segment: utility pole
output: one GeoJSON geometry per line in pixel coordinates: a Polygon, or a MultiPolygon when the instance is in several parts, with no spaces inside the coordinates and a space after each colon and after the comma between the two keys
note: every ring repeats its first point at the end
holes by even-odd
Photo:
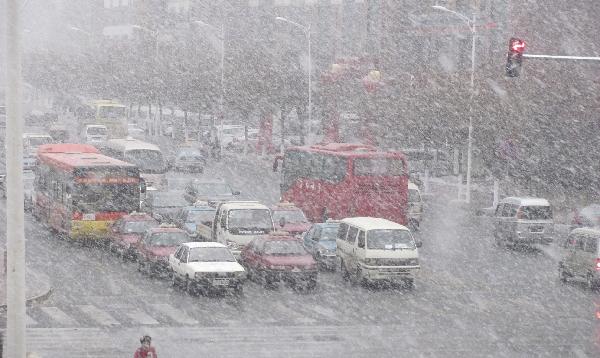
{"type": "Polygon", "coordinates": [[[6,147],[6,192],[7,198],[6,205],[7,219],[6,233],[7,243],[7,328],[6,332],[7,344],[7,356],[13,358],[25,358],[26,354],[25,336],[26,332],[25,319],[26,315],[25,298],[25,254],[23,188],[23,154],[22,137],[23,129],[22,110],[21,39],[21,17],[20,10],[22,6],[22,2],[18,0],[6,0],[6,61],[7,77],[6,100],[7,114],[5,143],[6,147]]]}

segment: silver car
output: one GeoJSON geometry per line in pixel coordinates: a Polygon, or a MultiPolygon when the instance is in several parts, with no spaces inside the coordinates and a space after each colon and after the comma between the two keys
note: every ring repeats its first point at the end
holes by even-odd
{"type": "Polygon", "coordinates": [[[553,241],[554,231],[554,224],[552,210],[548,201],[542,198],[522,197],[509,197],[502,200],[498,205],[495,212],[494,221],[494,235],[497,245],[501,246],[506,245],[514,246],[519,245],[548,244],[553,241]]]}

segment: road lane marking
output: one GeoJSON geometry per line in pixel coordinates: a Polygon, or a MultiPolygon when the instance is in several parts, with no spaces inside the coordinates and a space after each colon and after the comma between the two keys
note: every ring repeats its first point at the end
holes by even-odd
{"type": "Polygon", "coordinates": [[[74,320],[64,312],[58,308],[56,307],[40,307],[40,310],[50,317],[53,320],[60,324],[65,325],[77,325],[76,321],[74,320]]]}
{"type": "Polygon", "coordinates": [[[199,322],[192,318],[186,313],[177,309],[172,306],[168,304],[150,304],[151,307],[164,314],[168,316],[179,323],[184,324],[188,324],[192,325],[197,324],[199,322]]]}
{"type": "Polygon", "coordinates": [[[126,315],[134,321],[139,324],[146,325],[156,325],[160,323],[145,312],[140,310],[135,309],[137,310],[129,310],[125,312],[125,316],[126,315]]]}
{"type": "Polygon", "coordinates": [[[120,323],[110,315],[104,311],[92,305],[78,305],[77,307],[90,318],[98,323],[102,325],[120,325],[120,323]]]}

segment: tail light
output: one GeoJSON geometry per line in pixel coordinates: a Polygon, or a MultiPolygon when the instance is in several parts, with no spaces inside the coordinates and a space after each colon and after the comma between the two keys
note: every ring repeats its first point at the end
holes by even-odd
{"type": "Polygon", "coordinates": [[[595,265],[595,270],[600,271],[600,258],[596,258],[595,265]]]}

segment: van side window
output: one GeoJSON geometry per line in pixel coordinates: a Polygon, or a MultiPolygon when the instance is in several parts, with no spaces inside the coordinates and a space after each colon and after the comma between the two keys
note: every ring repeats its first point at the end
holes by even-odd
{"type": "Polygon", "coordinates": [[[361,230],[358,235],[358,241],[357,246],[360,248],[364,248],[365,246],[365,232],[362,230],[361,230]]]}
{"type": "Polygon", "coordinates": [[[583,250],[585,242],[584,237],[580,236],[577,236],[576,239],[575,245],[575,249],[579,250],[583,250]]]}
{"type": "Polygon", "coordinates": [[[350,227],[348,231],[347,241],[352,244],[354,244],[356,240],[357,232],[358,234],[358,229],[354,227],[350,227]]]}
{"type": "Polygon", "coordinates": [[[589,236],[591,237],[586,237],[585,247],[585,251],[591,253],[597,253],[598,249],[598,245],[597,247],[598,242],[598,238],[593,236],[589,236]]]}
{"type": "Polygon", "coordinates": [[[501,215],[503,217],[510,217],[511,208],[511,204],[505,203],[501,215]]]}
{"type": "Polygon", "coordinates": [[[338,233],[338,237],[337,238],[341,240],[346,240],[346,236],[348,231],[348,225],[344,223],[341,223],[339,227],[338,233]]]}
{"type": "Polygon", "coordinates": [[[514,205],[510,205],[509,214],[508,212],[508,217],[515,217],[520,206],[512,204],[514,205]]]}

